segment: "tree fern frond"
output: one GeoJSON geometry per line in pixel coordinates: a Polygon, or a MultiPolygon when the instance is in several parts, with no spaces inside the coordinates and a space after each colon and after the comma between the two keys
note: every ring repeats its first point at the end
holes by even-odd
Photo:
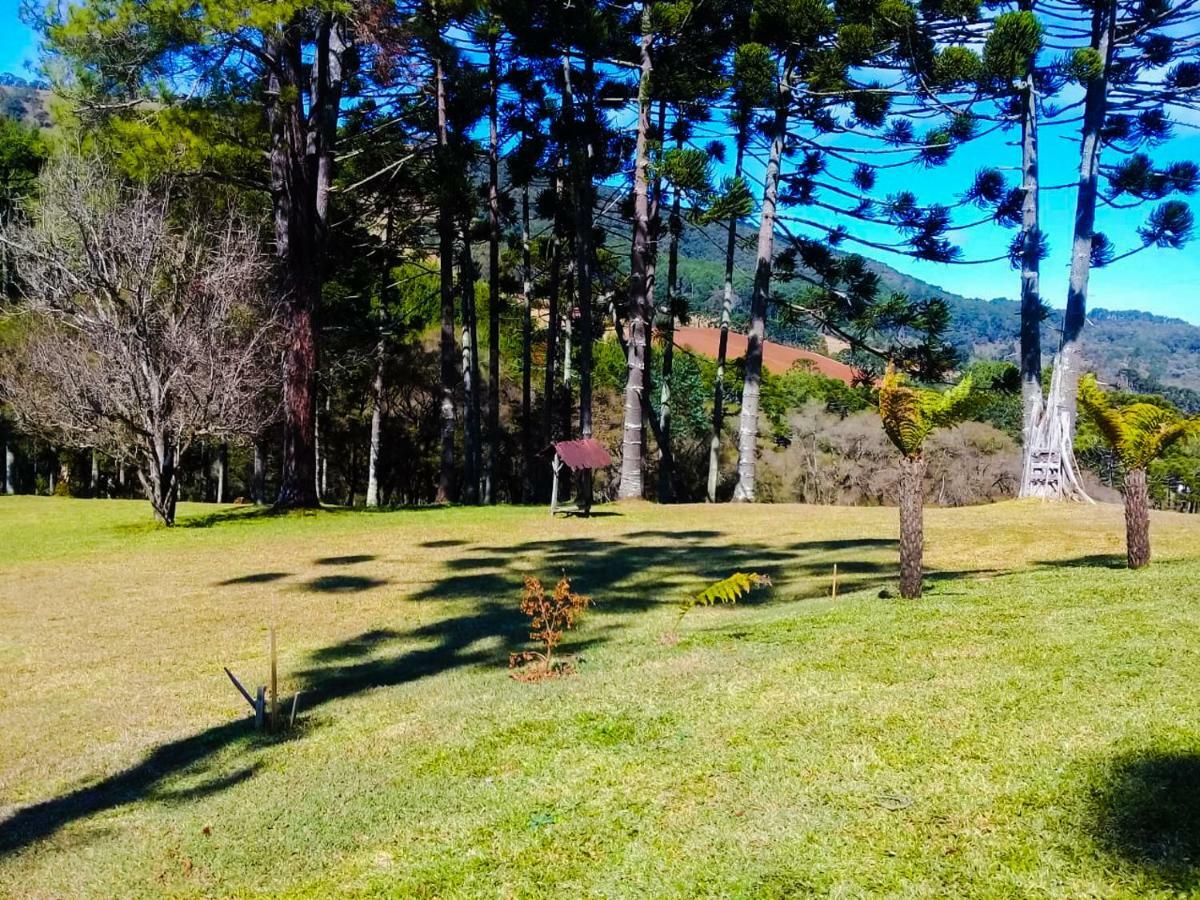
{"type": "Polygon", "coordinates": [[[1161,455],[1174,443],[1200,434],[1200,419],[1184,419],[1176,410],[1151,403],[1136,402],[1123,407],[1114,406],[1109,395],[1100,388],[1094,376],[1089,374],[1079,381],[1079,404],[1095,424],[1102,437],[1116,452],[1122,463],[1128,468],[1144,468],[1161,455]]]}
{"type": "Polygon", "coordinates": [[[736,572],[728,577],[710,585],[695,595],[688,598],[681,603],[681,615],[697,605],[709,606],[717,603],[732,604],[756,587],[763,586],[769,587],[772,583],[768,575],[736,572]]]}
{"type": "Polygon", "coordinates": [[[879,386],[878,407],[885,433],[902,454],[911,458],[919,456],[924,441],[935,428],[952,426],[970,415],[977,397],[971,377],[967,376],[947,391],[941,392],[910,386],[890,364],[879,386]]]}
{"type": "Polygon", "coordinates": [[[1080,404],[1092,420],[1106,442],[1119,452],[1121,447],[1125,444],[1125,422],[1119,411],[1112,406],[1107,395],[1099,386],[1094,375],[1089,373],[1080,380],[1078,391],[1078,399],[1080,404]]]}

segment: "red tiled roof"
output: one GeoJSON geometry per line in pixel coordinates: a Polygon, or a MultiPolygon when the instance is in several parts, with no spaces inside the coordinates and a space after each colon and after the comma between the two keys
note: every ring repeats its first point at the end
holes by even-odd
{"type": "Polygon", "coordinates": [[[597,439],[589,438],[555,443],[554,448],[560,458],[573,471],[583,469],[602,469],[612,464],[613,460],[608,450],[597,439]]]}
{"type": "MultiPolygon", "coordinates": [[[[812,365],[816,371],[827,377],[839,380],[850,386],[854,383],[856,371],[852,366],[811,351],[790,347],[768,341],[763,344],[763,361],[766,368],[774,374],[783,374],[798,362],[803,361],[812,365]]],[[[675,343],[696,353],[715,358],[719,347],[720,330],[716,328],[706,328],[688,326],[675,328],[675,343]]],[[[727,358],[732,360],[744,357],[748,341],[746,336],[731,331],[728,336],[727,358]]]]}

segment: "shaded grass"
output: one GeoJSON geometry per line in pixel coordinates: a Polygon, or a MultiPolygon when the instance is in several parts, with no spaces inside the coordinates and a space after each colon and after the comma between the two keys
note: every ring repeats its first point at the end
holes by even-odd
{"type": "Polygon", "coordinates": [[[143,504],[0,498],[0,545],[12,547],[0,584],[0,894],[80,896],[144,894],[763,896],[845,895],[1110,896],[1196,890],[1197,626],[1198,524],[1181,516],[1155,517],[1156,565],[1140,574],[1106,568],[1104,558],[1121,550],[1120,510],[1016,504],[929,513],[930,597],[916,604],[878,598],[896,567],[894,510],[622,506],[606,519],[549,521],[543,509],[443,510],[222,518],[199,530],[148,528],[143,504]],[[508,680],[503,664],[526,630],[515,608],[523,573],[553,577],[563,568],[598,604],[565,649],[582,655],[580,676],[532,686],[508,680]],[[302,729],[286,741],[256,739],[220,666],[262,682],[265,626],[278,623],[286,690],[301,690],[302,729]],[[689,612],[678,645],[663,645],[681,595],[737,568],[770,573],[777,585],[767,603],[689,612]],[[839,601],[826,598],[833,562],[842,574],[839,601]]]}

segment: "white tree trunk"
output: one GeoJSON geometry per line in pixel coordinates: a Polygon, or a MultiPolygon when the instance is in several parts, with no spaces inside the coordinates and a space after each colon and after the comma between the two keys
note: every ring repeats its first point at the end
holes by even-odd
{"type": "Polygon", "coordinates": [[[382,339],[377,349],[377,365],[372,387],[372,400],[373,406],[371,424],[368,466],[368,482],[366,500],[366,507],[378,507],[380,502],[379,489],[378,468],[382,442],[384,379],[384,347],[382,339]]]}

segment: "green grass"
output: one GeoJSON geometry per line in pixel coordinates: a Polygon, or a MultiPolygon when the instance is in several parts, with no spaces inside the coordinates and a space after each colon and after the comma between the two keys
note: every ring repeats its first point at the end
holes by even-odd
{"type": "Polygon", "coordinates": [[[0,896],[238,895],[495,896],[852,896],[1119,897],[1200,892],[1200,518],[1155,515],[1155,564],[1145,572],[1122,571],[1120,509],[1015,503],[928,513],[930,592],[918,603],[894,600],[896,516],[893,509],[620,505],[593,519],[550,520],[543,509],[451,509],[275,516],[185,505],[177,530],[154,529],[145,503],[16,498],[0,500],[0,896]],[[597,602],[563,649],[580,657],[578,676],[531,685],[509,679],[505,661],[527,630],[515,612],[523,573],[552,579],[563,569],[597,602]],[[300,727],[280,739],[257,738],[221,666],[256,684],[265,680],[265,628],[277,623],[284,688],[300,691],[300,727]],[[681,597],[737,569],[771,574],[776,586],[738,606],[694,609],[670,637],[681,597]],[[827,597],[834,562],[842,576],[838,600],[827,597]]]}

